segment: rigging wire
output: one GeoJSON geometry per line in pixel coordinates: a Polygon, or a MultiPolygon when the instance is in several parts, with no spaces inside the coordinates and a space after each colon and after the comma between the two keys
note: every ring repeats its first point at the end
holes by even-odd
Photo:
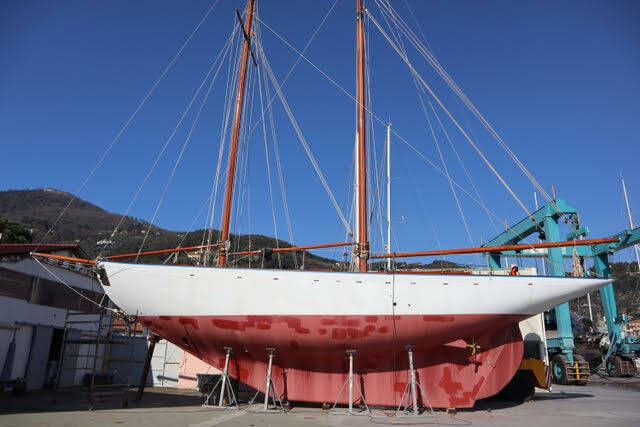
{"type": "Polygon", "coordinates": [[[426,46],[424,46],[420,40],[406,23],[393,8],[388,0],[383,3],[378,0],[375,1],[382,13],[386,13],[399,24],[397,24],[403,31],[407,38],[447,84],[463,103],[482,124],[529,180],[541,193],[550,203],[553,209],[562,217],[566,219],[566,217],[557,207],[553,199],[539,183],[535,178],[489,123],[452,78],[441,65],[437,59],[426,46]]]}
{"type": "MultiPolygon", "coordinates": [[[[272,108],[270,104],[269,106],[267,106],[273,147],[277,170],[278,177],[282,199],[284,214],[290,243],[295,246],[292,224],[288,204],[285,188],[285,182],[280,159],[278,141],[276,135],[272,108]]],[[[266,75],[263,73],[265,93],[266,98],[270,98],[270,94],[266,75]]],[[[296,251],[290,251],[293,261],[295,269],[298,269],[298,260],[296,251]]]]}
{"type": "Polygon", "coordinates": [[[441,129],[445,136],[467,178],[473,190],[488,218],[496,234],[498,234],[498,230],[492,217],[491,216],[489,211],[479,192],[459,153],[452,141],[452,140],[445,128],[436,110],[431,102],[428,103],[439,124],[441,129]]]}
{"type": "MultiPolygon", "coordinates": [[[[439,155],[443,169],[445,173],[453,196],[462,222],[470,242],[472,246],[475,246],[475,242],[473,238],[465,215],[460,201],[454,185],[453,184],[451,175],[443,154],[442,150],[424,102],[423,93],[420,89],[415,75],[412,75],[412,80],[416,89],[416,93],[420,102],[424,114],[439,155]]],[[[389,24],[386,17],[383,16],[391,33],[404,54],[407,54],[406,49],[400,38],[389,24]]],[[[431,102],[429,102],[432,111],[440,124],[441,128],[449,142],[451,145],[451,141],[438,116],[431,102]]],[[[476,254],[476,259],[479,264],[479,256],[476,254]]]]}
{"type": "MultiPolygon", "coordinates": [[[[308,63],[337,88],[353,101],[356,101],[355,97],[334,79],[318,66],[305,56],[282,36],[278,33],[261,19],[258,18],[262,24],[286,45],[308,63]]],[[[443,176],[446,178],[444,171],[405,138],[392,128],[391,130],[392,134],[405,144],[428,164],[443,176]]],[[[454,184],[472,200],[479,205],[482,205],[480,201],[474,197],[471,193],[454,180],[454,184]]],[[[371,110],[365,107],[375,120],[382,124],[386,124],[386,122],[371,110]]],[[[490,211],[491,215],[496,219],[501,220],[499,216],[490,211]]]]}
{"type": "MultiPolygon", "coordinates": [[[[238,167],[240,174],[238,185],[234,186],[236,190],[233,194],[234,200],[232,205],[233,212],[231,216],[232,221],[230,225],[233,231],[232,234],[236,234],[235,244],[236,252],[240,251],[241,240],[240,236],[241,224],[241,220],[247,211],[246,218],[250,227],[249,199],[250,195],[249,165],[250,159],[249,146],[249,135],[247,134],[248,124],[253,115],[253,102],[256,88],[255,81],[255,74],[253,66],[247,69],[247,79],[245,95],[245,100],[242,107],[242,116],[248,119],[241,122],[240,138],[239,143],[239,156],[238,167]]],[[[239,259],[234,259],[232,264],[237,266],[239,259]]]]}
{"type": "MultiPolygon", "coordinates": [[[[186,149],[191,139],[194,130],[197,124],[219,74],[222,65],[231,44],[227,43],[227,50],[223,53],[214,76],[212,77],[208,88],[203,98],[198,111],[194,119],[183,144],[180,152],[175,162],[172,170],[163,189],[161,196],[157,204],[138,251],[138,254],[133,262],[137,262],[139,255],[145,244],[152,226],[156,219],[169,187],[173,179],[182,159],[186,149]]],[[[189,109],[191,107],[191,103],[188,108],[189,109]]],[[[177,131],[177,126],[174,132],[177,131]]]]}
{"type": "MultiPolygon", "coordinates": [[[[303,54],[307,51],[313,41],[324,25],[327,19],[337,4],[339,0],[334,0],[334,2],[316,28],[314,32],[307,42],[302,50],[302,53],[299,53],[295,61],[283,79],[280,83],[280,87],[284,87],[284,86],[288,80],[301,59],[307,59],[303,58],[303,54]]],[[[270,98],[266,108],[269,109],[274,101],[277,94],[275,94],[270,98]]],[[[254,134],[253,133],[259,124],[257,122],[252,126],[249,135],[254,134]]],[[[257,15],[253,17],[256,18],[259,22],[263,22],[257,15]]],[[[262,116],[257,120],[264,120],[264,116],[262,116]]]]}
{"type": "MultiPolygon", "coordinates": [[[[238,64],[240,59],[239,46],[242,39],[238,31],[236,39],[233,41],[234,45],[231,51],[234,52],[228,62],[227,75],[227,90],[225,94],[223,117],[220,132],[220,141],[216,168],[210,194],[211,202],[208,212],[206,230],[203,234],[202,242],[204,243],[205,235],[206,234],[208,246],[203,255],[203,264],[208,266],[211,253],[210,247],[213,237],[213,226],[215,219],[215,212],[217,196],[224,157],[224,152],[231,119],[233,90],[237,82],[239,71],[239,67],[231,67],[235,64],[238,64]]],[[[239,30],[239,23],[234,24],[234,31],[239,30]]]]}
{"type": "Polygon", "coordinates": [[[452,184],[451,177],[449,170],[436,135],[430,118],[427,112],[422,96],[420,96],[420,101],[432,135],[444,170],[447,175],[448,181],[460,215],[462,221],[470,242],[472,246],[475,246],[475,242],[471,234],[468,223],[465,216],[456,191],[454,185],[452,184]]]}
{"type": "MultiPolygon", "coordinates": [[[[263,25],[286,45],[295,52],[348,97],[357,102],[354,96],[323,70],[315,64],[259,17],[256,18],[263,25]]],[[[435,169],[446,177],[446,173],[441,169],[419,150],[393,129],[392,133],[435,169]]],[[[472,147],[477,147],[473,141],[437,97],[431,92],[435,100],[438,101],[441,107],[467,140],[471,142],[472,147]]],[[[527,214],[527,216],[531,216],[530,212],[504,180],[501,182],[527,214]]],[[[397,47],[389,38],[389,37],[374,17],[370,17],[372,21],[400,56],[402,56],[397,47]]],[[[478,205],[482,206],[483,204],[458,183],[453,181],[457,187],[461,189],[468,197],[475,201],[478,205]]],[[[375,119],[381,123],[386,123],[371,110],[367,109],[375,119]]],[[[417,78],[424,86],[426,83],[412,66],[409,67],[415,71],[417,78]]],[[[479,149],[477,150],[488,165],[492,165],[479,149]]],[[[500,174],[493,168],[494,173],[497,177],[502,178],[500,174]]],[[[496,219],[502,219],[489,210],[496,219]]],[[[555,262],[545,256],[550,263],[555,264],[555,262]]],[[[369,10],[364,11],[370,16],[369,10]]],[[[553,207],[557,210],[557,207],[552,203],[553,207]]],[[[270,78],[275,79],[270,73],[270,78]]],[[[405,61],[407,63],[408,57],[405,61]]],[[[430,90],[428,86],[425,87],[430,90]]]]}
{"type": "Polygon", "coordinates": [[[101,309],[108,310],[118,314],[118,310],[114,308],[103,306],[97,302],[91,299],[79,291],[56,274],[44,264],[35,256],[31,258],[59,282],[66,286],[68,288],[83,299],[101,309]]]}
{"type": "Polygon", "coordinates": [[[373,168],[367,167],[367,188],[373,188],[374,191],[367,191],[369,212],[368,215],[368,221],[371,231],[369,236],[370,246],[373,246],[374,236],[374,213],[377,221],[381,248],[384,249],[384,239],[382,219],[382,200],[380,188],[381,176],[382,168],[378,169],[378,164],[375,147],[376,138],[375,133],[375,122],[370,111],[373,110],[373,98],[371,88],[371,66],[370,41],[369,21],[365,14],[364,19],[365,32],[364,30],[365,44],[365,74],[366,100],[365,105],[371,106],[370,110],[365,111],[368,115],[367,124],[368,129],[367,140],[369,142],[366,147],[367,165],[373,165],[373,168]]]}
{"type": "Polygon", "coordinates": [[[192,231],[195,225],[195,224],[201,216],[205,208],[209,205],[210,199],[211,198],[207,198],[201,206],[184,235],[181,238],[176,248],[180,248],[183,244],[187,237],[192,231]]]}
{"type": "MultiPolygon", "coordinates": [[[[486,213],[489,220],[496,234],[498,234],[498,231],[494,221],[473,180],[451,138],[448,133],[432,103],[429,100],[429,105],[431,110],[435,116],[438,123],[450,146],[454,152],[458,161],[464,172],[477,198],[480,202],[481,206],[486,213]]],[[[400,37],[388,21],[387,14],[382,13],[382,16],[390,32],[403,51],[406,53],[406,49],[400,37]]],[[[414,22],[427,46],[430,50],[426,37],[420,26],[416,17],[407,0],[404,1],[404,2],[412,17],[414,22]]],[[[396,30],[400,31],[395,22],[394,22],[396,30]]]]}
{"type": "Polygon", "coordinates": [[[54,222],[44,235],[34,250],[35,252],[57,225],[62,217],[66,214],[71,205],[77,198],[79,194],[85,187],[89,181],[102,164],[110,152],[120,139],[123,134],[132,122],[140,110],[146,103],[153,93],[159,84],[164,78],[176,61],[181,55],[183,51],[198,31],[201,26],[219,2],[219,0],[215,0],[199,22],[194,28],[173,57],[160,75],[155,81],[151,87],[113,139],[99,158],[97,162],[63,209],[54,222]]]}
{"type": "MultiPolygon", "coordinates": [[[[351,228],[337,202],[312,152],[287,102],[269,64],[261,44],[257,42],[260,57],[264,62],[265,69],[277,93],[295,131],[312,165],[331,201],[346,229],[351,232],[351,228]]],[[[257,19],[262,22],[260,18],[257,19]]]]}
{"type": "MultiPolygon", "coordinates": [[[[192,97],[190,101],[175,127],[163,146],[149,170],[139,186],[130,203],[111,234],[111,238],[115,236],[119,227],[121,226],[147,182],[172,140],[179,127],[184,120],[195,100],[207,81],[223,51],[233,36],[233,31],[229,38],[223,47],[217,58],[213,61],[209,69],[195,93],[192,97]]],[[[102,248],[98,256],[100,256],[109,245],[107,242],[102,248]]]]}
{"type": "MultiPolygon", "coordinates": [[[[273,193],[273,188],[269,155],[269,149],[267,141],[267,134],[265,120],[259,120],[262,124],[265,155],[266,168],[270,202],[274,232],[276,240],[276,248],[279,248],[279,240],[276,216],[273,193]]],[[[258,80],[261,114],[264,117],[263,86],[262,88],[262,74],[259,68],[258,70],[258,80]]],[[[279,251],[277,254],[279,266],[281,269],[281,259],[279,251]]]]}
{"type": "MultiPolygon", "coordinates": [[[[296,53],[337,88],[353,101],[357,102],[354,96],[350,93],[334,79],[318,66],[309,59],[282,36],[260,18],[258,17],[259,22],[263,25],[288,47],[296,53]]],[[[446,177],[445,172],[413,145],[410,143],[396,131],[392,129],[392,133],[420,157],[442,175],[446,177]]],[[[468,197],[482,207],[482,203],[477,199],[467,190],[455,181],[453,181],[455,185],[465,193],[468,197]]],[[[369,110],[365,107],[379,123],[386,123],[374,112],[369,110]]],[[[489,210],[492,216],[502,222],[502,219],[494,213],[489,210]]],[[[550,264],[557,264],[547,257],[545,257],[550,264]]],[[[521,205],[530,217],[527,207],[521,204],[521,205]]],[[[553,207],[557,212],[557,206],[553,203],[551,203],[553,207]]]]}
{"type": "Polygon", "coordinates": [[[387,33],[367,9],[365,12],[370,16],[371,20],[374,24],[400,57],[406,64],[423,87],[431,96],[445,113],[460,132],[471,145],[487,166],[499,180],[515,201],[516,201],[529,217],[532,217],[529,210],[511,188],[502,176],[458,122],[449,111],[444,104],[413,66],[407,55],[402,53],[397,44],[393,42],[387,33]]]}

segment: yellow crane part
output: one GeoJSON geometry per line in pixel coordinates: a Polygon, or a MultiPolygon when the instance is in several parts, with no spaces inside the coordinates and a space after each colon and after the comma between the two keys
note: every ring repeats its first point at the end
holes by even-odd
{"type": "Polygon", "coordinates": [[[535,386],[539,388],[548,389],[551,387],[551,382],[550,371],[549,369],[542,360],[534,358],[528,358],[522,360],[518,370],[529,371],[531,374],[535,381],[535,386]]]}

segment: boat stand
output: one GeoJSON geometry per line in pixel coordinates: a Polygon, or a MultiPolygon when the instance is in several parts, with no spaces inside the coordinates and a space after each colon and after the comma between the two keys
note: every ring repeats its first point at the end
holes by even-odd
{"type": "Polygon", "coordinates": [[[229,362],[230,356],[233,352],[232,348],[228,347],[223,347],[226,353],[224,369],[222,374],[211,390],[202,406],[208,408],[219,410],[240,410],[238,402],[234,392],[228,372],[229,362]],[[219,384],[220,388],[219,400],[217,405],[215,405],[215,396],[213,404],[210,404],[212,396],[214,396],[215,392],[219,384]],[[225,392],[227,394],[228,402],[225,406],[224,404],[225,392]]]}
{"type": "Polygon", "coordinates": [[[358,389],[359,394],[365,409],[361,411],[355,412],[353,408],[354,399],[353,398],[354,378],[353,373],[353,361],[356,350],[347,350],[346,353],[349,360],[349,371],[348,378],[342,386],[335,402],[329,413],[332,415],[343,415],[366,416],[372,416],[371,411],[367,405],[359,385],[355,384],[358,389]],[[349,402],[347,411],[336,411],[335,408],[343,393],[345,388],[348,384],[349,402]]]}
{"type": "Polygon", "coordinates": [[[258,389],[256,393],[248,404],[247,412],[268,413],[283,413],[284,409],[283,405],[272,377],[272,365],[273,359],[277,352],[275,348],[267,348],[268,356],[268,362],[267,375],[263,384],[265,387],[263,409],[253,409],[251,408],[261,389],[258,389]],[[271,390],[273,393],[272,399],[273,401],[273,406],[269,408],[269,401],[271,390]]]}
{"type": "Polygon", "coordinates": [[[413,362],[413,353],[414,345],[407,345],[404,349],[408,351],[408,355],[410,378],[405,388],[402,396],[400,400],[400,404],[394,416],[400,418],[417,418],[423,416],[435,417],[435,414],[426,394],[416,378],[413,362]],[[421,414],[418,406],[417,395],[418,389],[420,390],[420,394],[428,406],[421,414]]]}

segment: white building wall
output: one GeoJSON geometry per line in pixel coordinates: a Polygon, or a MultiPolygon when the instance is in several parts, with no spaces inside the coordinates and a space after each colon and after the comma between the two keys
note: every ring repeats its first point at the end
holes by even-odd
{"type": "Polygon", "coordinates": [[[156,344],[151,362],[151,373],[153,386],[172,387],[178,387],[178,383],[183,350],[166,340],[162,339],[156,344]]]}
{"type": "MultiPolygon", "coordinates": [[[[48,359],[48,354],[30,354],[31,346],[35,328],[39,326],[49,326],[55,328],[64,328],[67,310],[59,308],[28,303],[24,300],[4,296],[0,296],[0,372],[5,363],[11,342],[15,339],[15,348],[11,378],[24,378],[29,358],[41,358],[48,359]]],[[[72,286],[97,292],[102,292],[99,283],[91,277],[46,264],[46,266],[55,276],[41,266],[31,258],[22,258],[14,261],[6,258],[0,261],[0,267],[22,273],[58,282],[57,276],[72,286]]],[[[80,367],[86,368],[77,371],[60,385],[75,385],[80,384],[84,375],[87,371],[87,360],[76,359],[75,363],[80,367]]],[[[93,354],[95,346],[86,345],[75,346],[72,351],[82,354],[93,354]]],[[[75,320],[91,320],[97,322],[100,316],[96,314],[77,316],[75,320]]],[[[73,325],[80,336],[82,330],[88,330],[94,326],[90,323],[73,325]]],[[[69,251],[56,251],[57,254],[70,256],[69,251]]]]}

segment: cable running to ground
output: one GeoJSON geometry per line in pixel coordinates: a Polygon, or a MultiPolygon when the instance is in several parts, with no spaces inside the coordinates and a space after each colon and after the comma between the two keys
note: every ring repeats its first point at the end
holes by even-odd
{"type": "Polygon", "coordinates": [[[219,1],[215,0],[211,6],[200,21],[195,27],[160,75],[132,113],[103,153],[96,164],[58,216],[52,225],[42,238],[35,249],[35,252],[53,230],[61,219],[66,213],[72,204],[104,161],[110,152],[117,143],[122,135],[129,126],[137,114],[153,93],[159,84],[164,78],[173,65],[180,56],[182,52],[197,32],[219,1]]]}
{"type": "MultiPolygon", "coordinates": [[[[232,33],[218,56],[212,63],[196,92],[192,97],[189,103],[172,132],[166,141],[151,167],[141,183],[133,198],[111,234],[111,238],[115,236],[119,227],[121,226],[134,204],[148,180],[160,161],[178,129],[192,105],[208,79],[223,51],[232,38],[233,32],[232,33]]],[[[109,245],[107,242],[100,252],[99,257],[109,245]]]]}
{"type": "MultiPolygon", "coordinates": [[[[172,170],[163,189],[161,196],[157,204],[138,251],[138,255],[139,255],[143,248],[149,235],[150,230],[156,219],[161,206],[174,176],[180,164],[187,147],[191,139],[194,130],[199,120],[201,114],[212,90],[217,78],[225,57],[228,52],[229,42],[227,45],[227,50],[223,53],[215,73],[211,80],[208,88],[205,94],[195,117],[179,153],[172,170]]],[[[178,124],[172,135],[173,136],[180,124],[178,124]]],[[[136,256],[134,262],[137,262],[138,256],[136,256]]],[[[188,111],[192,105],[190,104],[187,110],[188,111]]]]}

